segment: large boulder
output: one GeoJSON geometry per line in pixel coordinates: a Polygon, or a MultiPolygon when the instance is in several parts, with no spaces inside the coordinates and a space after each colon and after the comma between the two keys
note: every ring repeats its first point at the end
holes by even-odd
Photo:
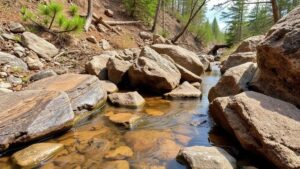
{"type": "Polygon", "coordinates": [[[247,62],[256,62],[256,52],[246,52],[242,53],[235,53],[229,56],[227,60],[222,63],[222,66],[220,70],[222,74],[223,73],[224,73],[229,69],[236,66],[243,64],[247,62]]]}
{"type": "Polygon", "coordinates": [[[133,64],[127,61],[122,60],[115,58],[110,58],[107,63],[108,79],[112,82],[116,84],[119,84],[124,78],[127,72],[132,65],[133,64]]]}
{"type": "Polygon", "coordinates": [[[70,99],[71,104],[74,111],[86,110],[90,110],[101,105],[105,103],[107,96],[106,92],[101,86],[100,80],[95,76],[88,75],[72,74],[63,74],[65,75],[54,76],[37,81],[29,85],[26,89],[45,90],[63,91],[67,93],[70,99]]]}
{"type": "Polygon", "coordinates": [[[14,68],[15,68],[23,70],[28,70],[28,66],[27,65],[22,59],[18,58],[15,56],[7,53],[1,52],[0,53],[0,65],[5,64],[7,64],[14,68]]]}
{"type": "Polygon", "coordinates": [[[179,46],[163,44],[156,44],[151,46],[154,50],[161,54],[165,54],[170,56],[176,63],[180,65],[197,75],[201,75],[204,71],[203,65],[200,60],[196,53],[193,52],[179,46]]]}
{"type": "Polygon", "coordinates": [[[285,100],[294,104],[300,107],[300,59],[299,55],[300,49],[300,7],[298,7],[281,19],[274,25],[268,33],[265,39],[258,45],[257,50],[257,59],[258,65],[260,72],[258,79],[256,83],[252,84],[254,89],[267,95],[285,100]]]}
{"type": "Polygon", "coordinates": [[[243,147],[247,150],[261,155],[265,157],[275,164],[279,168],[291,169],[300,168],[300,159],[299,155],[300,145],[300,110],[291,104],[256,92],[248,91],[249,92],[244,92],[235,96],[216,98],[210,106],[210,112],[215,121],[225,129],[236,137],[243,147]]]}
{"type": "Polygon", "coordinates": [[[237,168],[236,161],[233,157],[224,150],[222,148],[214,147],[194,146],[190,147],[182,148],[178,154],[178,158],[180,159],[182,158],[187,162],[191,169],[235,169],[237,168]]]}
{"type": "Polygon", "coordinates": [[[145,47],[141,52],[140,56],[129,70],[128,72],[130,81],[133,86],[147,87],[157,92],[166,91],[170,91],[176,87],[177,87],[180,81],[181,76],[179,71],[173,63],[163,57],[155,51],[149,47],[145,47]]]}
{"type": "Polygon", "coordinates": [[[108,78],[107,66],[108,60],[114,56],[107,54],[102,54],[100,55],[94,56],[90,61],[86,63],[85,68],[85,69],[88,74],[95,75],[99,77],[99,79],[103,80],[107,80],[108,78]]]}
{"type": "Polygon", "coordinates": [[[72,126],[72,123],[74,118],[74,114],[71,107],[69,98],[67,94],[63,92],[52,91],[32,90],[28,90],[24,91],[4,94],[1,95],[0,104],[0,136],[0,152],[8,149],[12,145],[24,143],[43,137],[53,133],[68,129],[72,126]]]}
{"type": "Polygon", "coordinates": [[[248,84],[252,79],[255,74],[257,67],[258,66],[254,63],[250,62],[228,69],[215,86],[211,88],[208,95],[209,101],[213,101],[215,98],[220,97],[235,95],[248,90],[248,84]]]}
{"type": "Polygon", "coordinates": [[[200,90],[196,88],[188,82],[185,82],[170,92],[163,95],[165,96],[165,97],[174,99],[187,98],[197,98],[201,97],[202,94],[200,90]]]}
{"type": "Polygon", "coordinates": [[[256,52],[256,48],[259,43],[263,40],[265,36],[263,35],[258,35],[256,36],[250,37],[241,42],[241,43],[235,51],[234,53],[249,52],[256,52]]]}
{"type": "Polygon", "coordinates": [[[21,41],[24,46],[27,47],[37,53],[40,57],[49,59],[49,58],[53,57],[58,54],[59,51],[55,46],[44,39],[30,32],[24,32],[21,37],[21,41]]]}

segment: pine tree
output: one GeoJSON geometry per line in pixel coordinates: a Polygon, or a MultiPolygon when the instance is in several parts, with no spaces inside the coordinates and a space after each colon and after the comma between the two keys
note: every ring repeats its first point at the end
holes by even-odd
{"type": "Polygon", "coordinates": [[[269,30],[269,29],[273,24],[272,14],[271,11],[270,7],[266,5],[256,4],[256,5],[250,12],[248,16],[248,29],[251,36],[263,34],[269,30]]]}
{"type": "Polygon", "coordinates": [[[246,25],[245,18],[245,17],[247,10],[245,3],[245,0],[237,0],[233,2],[232,1],[233,4],[230,8],[229,6],[228,12],[224,12],[222,13],[222,17],[228,25],[228,27],[226,31],[227,43],[231,44],[232,43],[237,43],[244,39],[246,36],[246,30],[244,29],[246,25]]]}

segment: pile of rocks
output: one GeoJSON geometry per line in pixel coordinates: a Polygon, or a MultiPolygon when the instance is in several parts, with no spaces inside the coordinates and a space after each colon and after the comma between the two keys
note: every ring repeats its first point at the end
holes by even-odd
{"type": "Polygon", "coordinates": [[[298,129],[300,126],[300,109],[295,106],[300,106],[300,93],[299,49],[300,43],[296,40],[299,34],[300,14],[300,7],[298,7],[280,20],[271,29],[265,37],[261,36],[253,37],[246,40],[240,45],[235,53],[230,56],[228,60],[223,63],[221,70],[224,74],[216,86],[211,89],[209,94],[209,98],[211,102],[210,108],[210,112],[216,123],[238,139],[241,145],[247,150],[264,157],[280,168],[284,168],[291,169],[300,167],[300,160],[299,156],[300,144],[300,132],[298,129]]]}

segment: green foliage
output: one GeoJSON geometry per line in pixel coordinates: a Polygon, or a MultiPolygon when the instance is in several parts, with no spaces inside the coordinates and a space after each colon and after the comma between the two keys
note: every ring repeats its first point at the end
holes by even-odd
{"type": "Polygon", "coordinates": [[[76,32],[81,32],[83,29],[85,23],[85,19],[79,16],[78,13],[78,7],[75,5],[70,6],[68,13],[70,14],[69,18],[64,12],[63,14],[64,8],[65,7],[61,4],[56,2],[49,2],[51,3],[44,5],[46,4],[39,5],[38,10],[34,13],[30,11],[26,8],[22,7],[20,12],[24,21],[30,21],[39,26],[44,28],[45,30],[57,33],[76,32]]]}
{"type": "Polygon", "coordinates": [[[162,30],[159,34],[165,38],[168,38],[170,35],[169,31],[165,30],[162,30]]]}
{"type": "Polygon", "coordinates": [[[158,1],[156,0],[123,0],[123,2],[129,14],[130,15],[139,19],[150,25],[155,14],[156,8],[158,1]]]}
{"type": "Polygon", "coordinates": [[[203,24],[199,27],[197,34],[197,39],[201,39],[204,43],[204,44],[209,45],[213,43],[223,43],[224,41],[224,34],[219,30],[219,26],[216,19],[215,18],[212,24],[210,24],[208,20],[203,24]]]}

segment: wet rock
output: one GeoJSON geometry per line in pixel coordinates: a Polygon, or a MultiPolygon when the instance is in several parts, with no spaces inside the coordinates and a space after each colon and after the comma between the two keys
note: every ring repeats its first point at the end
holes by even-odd
{"type": "Polygon", "coordinates": [[[139,36],[143,39],[152,39],[153,36],[152,33],[143,31],[139,33],[139,36]]]}
{"type": "Polygon", "coordinates": [[[9,65],[14,68],[23,70],[24,71],[28,70],[27,64],[23,61],[15,56],[7,53],[1,52],[0,53],[0,66],[1,64],[5,64],[9,65]]]}
{"type": "Polygon", "coordinates": [[[126,146],[121,146],[117,148],[116,149],[109,152],[105,156],[106,159],[115,160],[120,160],[131,157],[133,156],[133,152],[130,147],[126,146]]]}
{"type": "Polygon", "coordinates": [[[72,126],[72,123],[74,116],[67,94],[63,92],[50,91],[31,90],[23,91],[1,95],[0,104],[0,119],[2,119],[0,125],[0,151],[3,151],[7,149],[12,145],[31,141],[37,138],[40,138],[53,133],[68,129],[72,126]]]}
{"type": "Polygon", "coordinates": [[[129,69],[132,65],[133,64],[127,61],[122,60],[115,58],[110,58],[108,62],[107,63],[108,79],[112,82],[116,84],[118,84],[123,80],[125,75],[129,69]]]}
{"type": "Polygon", "coordinates": [[[166,96],[164,97],[176,99],[181,98],[197,98],[201,97],[202,94],[200,90],[196,88],[188,82],[185,82],[170,92],[163,95],[166,96]]]}
{"type": "Polygon", "coordinates": [[[13,154],[12,157],[13,161],[19,166],[23,168],[32,168],[36,167],[46,160],[47,160],[63,149],[64,145],[63,144],[55,143],[38,143],[30,146],[13,154]]]}
{"type": "Polygon", "coordinates": [[[90,36],[86,38],[87,40],[88,41],[92,43],[97,44],[97,40],[94,36],[90,36]]]}
{"type": "Polygon", "coordinates": [[[108,95],[108,97],[111,103],[118,106],[132,108],[137,108],[143,106],[145,102],[144,98],[137,92],[135,91],[136,92],[120,93],[115,93],[108,95]]]}
{"type": "Polygon", "coordinates": [[[100,41],[100,45],[103,50],[108,50],[112,48],[110,44],[107,40],[103,39],[101,40],[100,41]]]}
{"type": "Polygon", "coordinates": [[[248,84],[252,79],[255,73],[257,66],[255,63],[249,62],[244,64],[228,69],[215,86],[211,88],[208,95],[209,101],[213,101],[215,98],[239,94],[240,93],[244,91],[248,91],[248,84]]]}
{"type": "Polygon", "coordinates": [[[273,26],[267,34],[266,38],[258,45],[257,50],[257,57],[258,65],[260,72],[257,83],[253,84],[253,89],[264,94],[284,100],[294,104],[300,107],[300,68],[299,70],[300,62],[299,54],[300,48],[299,34],[300,32],[299,28],[300,14],[300,8],[298,7],[281,19],[278,23],[273,26]]]}
{"type": "Polygon", "coordinates": [[[51,58],[58,54],[59,50],[52,44],[36,35],[30,32],[24,32],[22,35],[21,40],[22,44],[26,47],[32,50],[37,53],[40,57],[47,59],[51,58]]]}
{"type": "Polygon", "coordinates": [[[188,147],[181,149],[179,153],[178,154],[178,158],[183,158],[188,164],[191,168],[192,169],[213,169],[211,168],[218,169],[235,169],[237,168],[236,164],[236,160],[229,154],[224,150],[220,148],[216,147],[192,146],[194,147],[188,147]]]}
{"type": "Polygon", "coordinates": [[[34,74],[30,77],[30,81],[36,81],[49,77],[58,75],[55,73],[57,72],[55,72],[51,69],[47,70],[43,70],[39,72],[34,74]]]}
{"type": "Polygon", "coordinates": [[[300,148],[300,131],[298,130],[300,126],[300,110],[291,104],[259,93],[247,91],[232,97],[224,97],[215,99],[210,106],[210,112],[215,121],[226,130],[235,136],[243,147],[250,152],[257,153],[267,158],[279,168],[291,169],[300,167],[300,161],[298,151],[300,148]]]}
{"type": "Polygon", "coordinates": [[[200,82],[202,81],[201,77],[195,74],[187,69],[183,67],[178,64],[175,64],[179,71],[180,71],[181,75],[181,81],[187,81],[192,83],[195,82],[200,82]]]}
{"type": "Polygon", "coordinates": [[[149,152],[149,153],[153,154],[153,156],[161,160],[170,160],[175,158],[180,149],[180,147],[176,142],[172,140],[173,138],[170,132],[166,131],[144,130],[137,130],[135,131],[130,131],[125,134],[125,139],[128,144],[132,147],[135,153],[139,153],[140,152],[145,153],[149,152]]]}
{"type": "Polygon", "coordinates": [[[113,11],[109,9],[105,9],[104,14],[105,12],[105,15],[109,17],[113,17],[114,16],[114,12],[113,11]]]}
{"type": "Polygon", "coordinates": [[[130,166],[128,161],[124,160],[116,160],[118,161],[113,161],[104,163],[104,164],[103,168],[108,169],[130,169],[130,166]]]}
{"type": "Polygon", "coordinates": [[[63,75],[53,76],[40,80],[28,85],[27,89],[53,90],[56,91],[63,91],[67,93],[70,99],[71,104],[74,111],[86,110],[90,110],[105,103],[107,95],[106,96],[106,91],[101,88],[101,84],[97,77],[89,75],[71,74],[65,74],[63,75]]]}
{"type": "Polygon", "coordinates": [[[83,164],[85,160],[85,156],[78,153],[70,153],[72,154],[68,154],[66,155],[60,156],[57,158],[55,158],[53,162],[56,167],[60,167],[73,168],[77,169],[76,166],[79,166],[79,169],[82,162],[83,164]]]}
{"type": "Polygon", "coordinates": [[[158,109],[147,108],[146,110],[145,108],[145,113],[149,114],[147,115],[156,116],[161,116],[165,114],[164,112],[158,109]]]}
{"type": "Polygon", "coordinates": [[[256,48],[259,43],[264,39],[265,35],[258,35],[256,36],[255,36],[248,38],[242,42],[241,43],[238,47],[234,53],[249,52],[256,52],[256,48]]]}
{"type": "Polygon", "coordinates": [[[104,54],[100,54],[102,55],[94,56],[92,59],[92,60],[87,63],[86,62],[85,68],[86,72],[92,75],[94,75],[98,76],[100,80],[106,80],[108,78],[107,75],[107,68],[106,66],[109,59],[114,56],[104,54]]]}
{"type": "Polygon", "coordinates": [[[118,87],[113,83],[109,81],[103,80],[101,80],[100,83],[101,87],[105,90],[108,92],[106,93],[114,93],[118,91],[118,87]]]}
{"type": "Polygon", "coordinates": [[[170,56],[176,63],[187,69],[197,75],[201,75],[204,71],[204,69],[203,65],[199,59],[196,53],[193,52],[179,46],[162,44],[156,44],[151,46],[154,50],[161,54],[165,54],[170,56]]]}
{"type": "Polygon", "coordinates": [[[118,114],[114,114],[109,116],[109,120],[114,123],[122,125],[125,127],[130,129],[134,127],[136,123],[141,117],[138,115],[130,113],[116,113],[118,114]]]}
{"type": "Polygon", "coordinates": [[[10,31],[13,33],[23,33],[25,30],[24,26],[21,24],[17,22],[10,22],[8,26],[10,31]]]}
{"type": "Polygon", "coordinates": [[[30,54],[24,59],[27,64],[29,69],[32,70],[41,70],[44,66],[44,64],[40,61],[39,57],[35,54],[36,53],[30,52],[30,54]]]}
{"type": "Polygon", "coordinates": [[[221,73],[224,73],[229,69],[236,66],[249,62],[256,62],[256,52],[247,52],[243,53],[237,53],[230,55],[228,59],[223,63],[221,69],[220,68],[221,73]]]}
{"type": "Polygon", "coordinates": [[[208,70],[210,66],[210,61],[206,58],[209,58],[209,56],[204,54],[202,54],[198,56],[200,60],[203,65],[204,70],[207,71],[208,70]]]}
{"type": "Polygon", "coordinates": [[[18,77],[12,76],[14,75],[10,75],[7,77],[7,81],[12,84],[15,85],[23,84],[22,83],[22,79],[18,77]]]}
{"type": "Polygon", "coordinates": [[[179,83],[181,77],[179,71],[173,63],[163,57],[152,49],[148,47],[144,47],[142,51],[139,58],[138,59],[129,70],[129,73],[128,71],[130,81],[133,86],[146,87],[156,91],[156,92],[169,91],[175,88],[179,83]]]}

